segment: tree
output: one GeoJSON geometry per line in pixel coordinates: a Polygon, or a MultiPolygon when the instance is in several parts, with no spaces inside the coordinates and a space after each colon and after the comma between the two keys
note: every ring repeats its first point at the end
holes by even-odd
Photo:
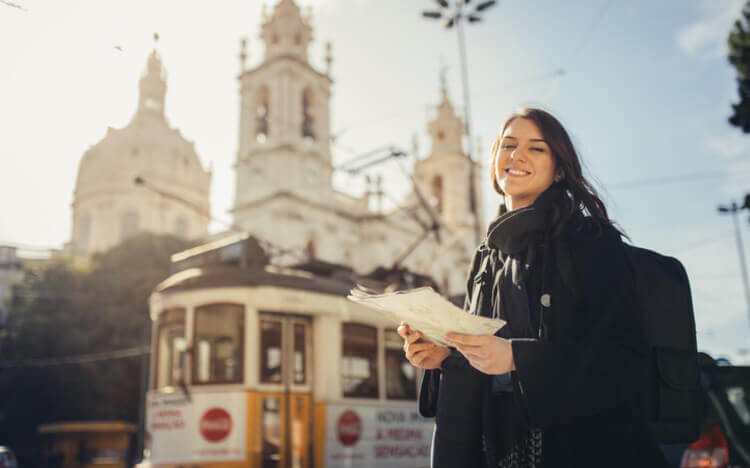
{"type": "Polygon", "coordinates": [[[740,19],[736,20],[733,28],[728,37],[729,54],[728,58],[730,63],[734,66],[737,72],[738,93],[740,99],[737,104],[732,104],[733,111],[733,115],[728,118],[731,125],[738,127],[745,133],[750,133],[750,1],[748,1],[743,8],[740,19]]]}
{"type": "Polygon", "coordinates": [[[117,419],[137,422],[138,415],[143,358],[116,359],[87,363],[43,366],[23,365],[33,359],[66,357],[95,353],[105,353],[149,344],[151,330],[148,306],[148,297],[152,289],[169,274],[170,254],[192,246],[188,242],[171,236],[141,234],[130,238],[106,252],[94,256],[86,269],[77,266],[69,259],[58,259],[37,271],[26,271],[24,279],[15,289],[9,310],[6,330],[0,333],[0,370],[0,442],[37,450],[36,426],[47,422],[69,420],[108,420],[117,419]]]}

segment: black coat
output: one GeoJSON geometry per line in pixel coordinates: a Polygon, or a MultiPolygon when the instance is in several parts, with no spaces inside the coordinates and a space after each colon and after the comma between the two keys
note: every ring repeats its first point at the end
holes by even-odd
{"type": "MultiPolygon", "coordinates": [[[[608,227],[601,232],[590,222],[576,228],[567,227],[563,233],[570,253],[568,266],[557,261],[552,276],[552,298],[556,306],[543,318],[549,339],[512,339],[512,347],[516,370],[513,374],[515,400],[530,425],[543,429],[543,467],[662,467],[666,463],[653,437],[648,433],[637,390],[647,376],[648,348],[642,316],[635,293],[634,278],[619,233],[608,227]]],[[[482,398],[493,398],[480,390],[486,376],[470,367],[463,357],[455,353],[443,363],[441,371],[426,371],[420,394],[420,410],[424,416],[436,416],[435,454],[439,454],[432,466],[484,466],[487,453],[492,454],[496,445],[504,445],[492,439],[471,414],[477,407],[494,408],[492,404],[482,406],[482,398]]],[[[481,255],[476,254],[467,283],[467,298],[471,297],[474,288],[483,286],[476,275],[481,255]]],[[[490,456],[490,466],[497,464],[497,457],[490,456]]],[[[503,418],[503,409],[490,417],[503,418]]]]}

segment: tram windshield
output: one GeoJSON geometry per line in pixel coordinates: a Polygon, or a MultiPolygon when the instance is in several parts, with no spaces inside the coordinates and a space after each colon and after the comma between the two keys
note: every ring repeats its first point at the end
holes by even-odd
{"type": "Polygon", "coordinates": [[[243,379],[243,361],[244,345],[243,341],[244,319],[244,306],[235,304],[211,304],[195,308],[195,359],[193,377],[193,383],[241,383],[243,379]]]}

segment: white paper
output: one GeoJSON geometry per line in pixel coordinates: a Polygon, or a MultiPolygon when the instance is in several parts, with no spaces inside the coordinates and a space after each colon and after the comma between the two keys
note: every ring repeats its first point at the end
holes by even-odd
{"type": "Polygon", "coordinates": [[[474,335],[491,335],[504,326],[506,322],[498,319],[492,319],[467,313],[437,293],[430,287],[422,287],[415,289],[382,294],[371,294],[361,289],[352,289],[347,298],[351,300],[376,310],[392,319],[397,325],[402,321],[409,325],[411,329],[421,331],[426,338],[438,344],[447,345],[444,337],[447,332],[455,332],[474,335]]]}

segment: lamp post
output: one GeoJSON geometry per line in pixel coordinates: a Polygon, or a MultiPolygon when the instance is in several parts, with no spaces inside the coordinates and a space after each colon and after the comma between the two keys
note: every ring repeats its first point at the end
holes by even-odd
{"type": "Polygon", "coordinates": [[[466,154],[469,161],[469,200],[470,210],[474,219],[475,242],[480,243],[481,237],[474,172],[474,163],[471,153],[471,115],[465,42],[463,25],[464,21],[473,23],[481,21],[481,15],[488,9],[494,6],[498,1],[490,0],[482,1],[473,6],[471,0],[434,0],[441,9],[429,11],[423,11],[422,16],[429,19],[444,19],[443,25],[447,30],[456,27],[457,32],[461,70],[464,110],[464,127],[467,149],[466,154]]]}
{"type": "Polygon", "coordinates": [[[750,319],[750,287],[748,284],[748,275],[743,244],[739,225],[738,214],[740,210],[745,209],[750,210],[750,194],[745,194],[744,203],[740,205],[733,201],[729,206],[722,205],[718,207],[718,211],[723,214],[731,214],[734,221],[735,234],[742,277],[744,291],[749,321],[750,319]]]}

